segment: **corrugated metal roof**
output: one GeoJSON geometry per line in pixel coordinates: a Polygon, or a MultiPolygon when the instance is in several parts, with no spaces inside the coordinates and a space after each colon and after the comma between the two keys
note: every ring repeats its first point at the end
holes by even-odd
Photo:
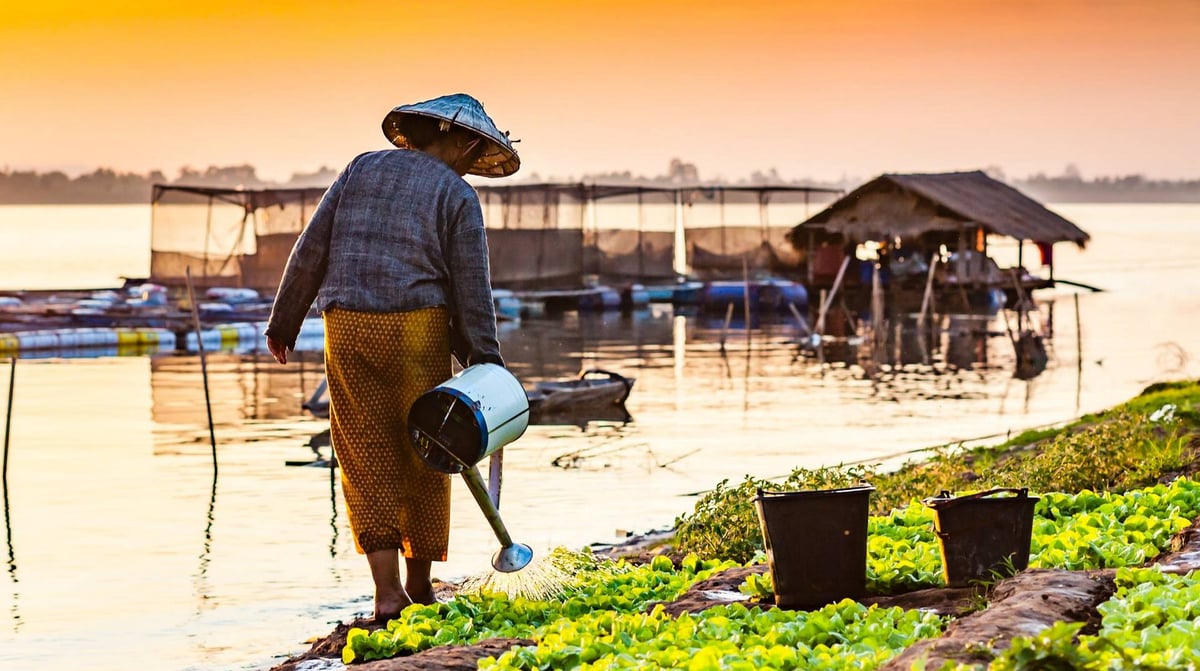
{"type": "Polygon", "coordinates": [[[964,226],[983,226],[988,232],[1025,240],[1048,243],[1070,241],[1082,246],[1089,240],[1089,235],[1074,224],[1015,189],[978,171],[933,174],[885,174],[861,186],[795,228],[793,235],[803,230],[817,229],[842,234],[851,239],[883,239],[894,236],[915,236],[926,232],[956,230],[964,226]]]}

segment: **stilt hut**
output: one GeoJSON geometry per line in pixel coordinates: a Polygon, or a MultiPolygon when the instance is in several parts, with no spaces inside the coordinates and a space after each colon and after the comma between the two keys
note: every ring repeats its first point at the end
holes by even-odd
{"type": "Polygon", "coordinates": [[[1000,309],[996,301],[1011,300],[1034,289],[1053,285],[1053,245],[1065,241],[1083,247],[1090,238],[1085,231],[1017,190],[978,171],[931,174],[885,174],[867,182],[792,229],[788,240],[804,253],[809,290],[839,291],[860,315],[871,301],[872,287],[881,287],[888,298],[888,311],[914,311],[934,292],[943,308],[958,310],[1000,309]],[[989,256],[988,239],[999,235],[1017,242],[1017,267],[1001,270],[989,256]],[[1033,243],[1047,275],[1038,277],[1025,270],[1024,243],[1033,243]]]}

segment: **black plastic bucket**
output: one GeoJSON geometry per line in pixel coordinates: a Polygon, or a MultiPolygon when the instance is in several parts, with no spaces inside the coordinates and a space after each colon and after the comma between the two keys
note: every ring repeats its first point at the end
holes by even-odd
{"type": "Polygon", "coordinates": [[[875,488],[866,484],[847,488],[790,492],[766,492],[759,489],[755,500],[774,586],[776,605],[788,608],[814,608],[846,598],[860,598],[865,591],[866,573],[867,528],[870,494],[875,488]]]}
{"type": "Polygon", "coordinates": [[[924,504],[934,509],[935,517],[935,532],[939,539],[945,580],[948,586],[961,587],[976,582],[992,580],[1009,562],[1016,571],[1024,570],[1028,565],[1034,511],[1038,498],[1029,496],[1027,488],[1000,488],[954,498],[947,492],[924,500],[924,504]],[[1010,492],[1013,496],[994,496],[1010,492]]]}

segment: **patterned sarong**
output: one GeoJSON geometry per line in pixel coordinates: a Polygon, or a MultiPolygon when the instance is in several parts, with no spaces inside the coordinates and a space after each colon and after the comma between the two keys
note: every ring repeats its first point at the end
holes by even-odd
{"type": "Polygon", "coordinates": [[[331,440],[338,460],[351,529],[359,553],[398,548],[406,558],[445,561],[449,531],[450,487],[448,476],[428,467],[410,446],[406,423],[408,410],[419,395],[450,378],[449,317],[446,308],[436,307],[400,313],[368,313],[334,309],[324,312],[326,367],[330,399],[331,440]]]}

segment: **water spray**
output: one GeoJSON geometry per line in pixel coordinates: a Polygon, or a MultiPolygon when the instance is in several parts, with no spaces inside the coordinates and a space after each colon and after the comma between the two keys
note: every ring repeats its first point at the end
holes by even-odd
{"type": "Polygon", "coordinates": [[[501,545],[492,558],[492,568],[502,573],[513,573],[529,566],[534,554],[530,546],[512,541],[499,513],[499,478],[492,478],[495,490],[490,492],[475,464],[492,455],[492,469],[499,469],[498,449],[522,436],[528,424],[529,412],[528,399],[523,387],[503,366],[486,363],[471,366],[418,398],[408,414],[409,431],[413,448],[431,468],[449,474],[460,473],[501,545]]]}

